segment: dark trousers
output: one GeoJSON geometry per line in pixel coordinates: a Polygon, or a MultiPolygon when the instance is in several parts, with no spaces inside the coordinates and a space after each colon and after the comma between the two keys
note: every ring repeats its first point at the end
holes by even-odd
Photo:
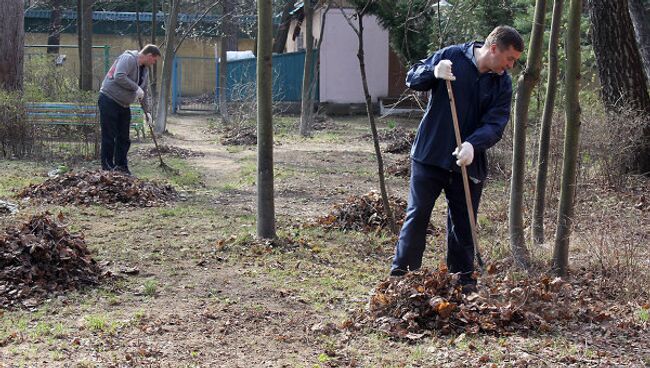
{"type": "Polygon", "coordinates": [[[129,135],[130,131],[131,112],[129,107],[124,107],[119,104],[109,97],[100,92],[98,103],[100,117],[101,135],[101,165],[103,170],[110,170],[115,169],[128,170],[127,154],[131,143],[129,135]]]}
{"type": "MultiPolygon", "coordinates": [[[[448,205],[447,220],[447,265],[450,273],[462,272],[461,280],[470,276],[474,268],[473,262],[474,254],[473,244],[461,174],[433,166],[421,164],[413,161],[411,168],[410,190],[406,218],[402,227],[396,247],[396,253],[392,264],[391,271],[397,270],[412,271],[421,267],[427,229],[435,202],[440,194],[444,190],[448,205]]],[[[483,182],[476,184],[470,180],[469,184],[475,217],[478,209],[483,186],[483,182]]]]}

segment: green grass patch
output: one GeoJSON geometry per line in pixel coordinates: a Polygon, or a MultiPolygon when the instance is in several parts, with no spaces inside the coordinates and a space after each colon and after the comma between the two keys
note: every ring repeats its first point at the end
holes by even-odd
{"type": "Polygon", "coordinates": [[[85,320],[86,322],[86,326],[89,330],[94,331],[103,331],[107,327],[108,323],[105,317],[105,316],[98,315],[94,316],[90,315],[92,316],[86,316],[85,320]]]}
{"type": "Polygon", "coordinates": [[[0,172],[4,173],[0,177],[0,197],[5,197],[10,198],[14,196],[16,192],[29,185],[40,183],[47,179],[41,175],[46,173],[48,169],[41,164],[27,161],[5,161],[0,163],[0,172]]]}
{"type": "Polygon", "coordinates": [[[191,216],[193,217],[197,215],[197,210],[195,207],[180,205],[179,206],[158,208],[157,211],[160,216],[164,218],[175,217],[186,217],[191,216]]]}
{"type": "Polygon", "coordinates": [[[120,325],[118,322],[109,320],[106,315],[100,314],[94,315],[88,315],[84,317],[85,323],[85,327],[90,331],[96,333],[105,333],[110,335],[114,335],[117,329],[120,325]]]}
{"type": "Polygon", "coordinates": [[[239,171],[239,183],[243,186],[251,186],[255,185],[257,177],[257,166],[256,162],[252,162],[248,160],[242,164],[239,171]]]}
{"type": "Polygon", "coordinates": [[[226,146],[226,151],[229,153],[239,153],[244,151],[248,148],[246,146],[230,145],[228,146],[226,146]]]}
{"type": "Polygon", "coordinates": [[[149,180],[155,180],[165,182],[177,187],[190,188],[199,188],[204,186],[203,177],[199,170],[190,164],[184,159],[172,157],[163,157],[164,162],[169,166],[179,171],[179,175],[174,175],[166,173],[160,165],[159,160],[155,159],[140,160],[132,162],[131,167],[132,172],[139,178],[149,180]]]}
{"type": "Polygon", "coordinates": [[[254,157],[246,157],[238,159],[240,166],[238,174],[229,181],[222,184],[217,187],[217,190],[222,192],[227,191],[234,190],[238,190],[249,187],[255,186],[257,178],[257,164],[254,157]]]}
{"type": "Polygon", "coordinates": [[[40,321],[36,323],[36,324],[31,330],[29,334],[30,337],[33,338],[45,337],[50,335],[52,331],[52,325],[51,327],[48,323],[41,321],[40,321]]]}
{"type": "Polygon", "coordinates": [[[343,143],[345,140],[341,133],[334,132],[328,131],[322,131],[324,132],[319,132],[315,134],[314,135],[311,139],[312,142],[321,143],[343,143]]]}
{"type": "Polygon", "coordinates": [[[225,192],[237,190],[239,189],[239,185],[235,183],[227,183],[222,185],[217,188],[218,191],[225,192]]]}
{"type": "Polygon", "coordinates": [[[158,290],[158,282],[155,280],[151,279],[144,281],[143,288],[143,293],[145,296],[152,297],[156,295],[158,290]]]}

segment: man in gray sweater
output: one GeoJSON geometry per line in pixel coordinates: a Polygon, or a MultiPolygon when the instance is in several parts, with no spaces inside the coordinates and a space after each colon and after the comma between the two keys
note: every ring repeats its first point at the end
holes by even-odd
{"type": "Polygon", "coordinates": [[[100,116],[101,136],[101,165],[103,170],[114,170],[130,174],[128,166],[127,155],[130,145],[130,139],[129,135],[131,116],[130,105],[137,100],[141,102],[145,109],[145,115],[150,110],[147,106],[145,95],[147,89],[148,67],[156,63],[161,56],[161,52],[157,46],[149,44],[139,51],[135,50],[126,51],[115,61],[102,82],[98,102],[100,116]]]}

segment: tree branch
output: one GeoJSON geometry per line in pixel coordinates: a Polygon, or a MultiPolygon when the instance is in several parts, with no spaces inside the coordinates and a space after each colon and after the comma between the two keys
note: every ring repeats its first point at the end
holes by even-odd
{"type": "MultiPolygon", "coordinates": [[[[177,54],[176,53],[185,39],[189,34],[192,29],[201,21],[202,21],[209,12],[215,7],[221,3],[221,0],[220,0],[213,3],[207,8],[205,10],[188,28],[188,29],[183,33],[174,49],[174,54],[177,54]]],[[[226,15],[222,14],[221,18],[219,19],[220,21],[224,19],[226,15]]]]}

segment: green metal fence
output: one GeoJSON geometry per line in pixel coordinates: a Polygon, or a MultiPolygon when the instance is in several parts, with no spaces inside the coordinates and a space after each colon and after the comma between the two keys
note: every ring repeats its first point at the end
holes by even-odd
{"type": "MultiPolygon", "coordinates": [[[[182,110],[215,110],[219,95],[219,64],[214,58],[176,57],[173,66],[172,89],[172,101],[173,111],[182,110]]],[[[273,55],[273,100],[277,102],[299,102],[301,98],[305,51],[292,53],[273,55]]],[[[231,61],[227,63],[227,83],[226,92],[228,101],[250,101],[256,99],[256,58],[231,61]]],[[[318,83],[316,87],[316,99],[318,99],[318,83]]]]}

